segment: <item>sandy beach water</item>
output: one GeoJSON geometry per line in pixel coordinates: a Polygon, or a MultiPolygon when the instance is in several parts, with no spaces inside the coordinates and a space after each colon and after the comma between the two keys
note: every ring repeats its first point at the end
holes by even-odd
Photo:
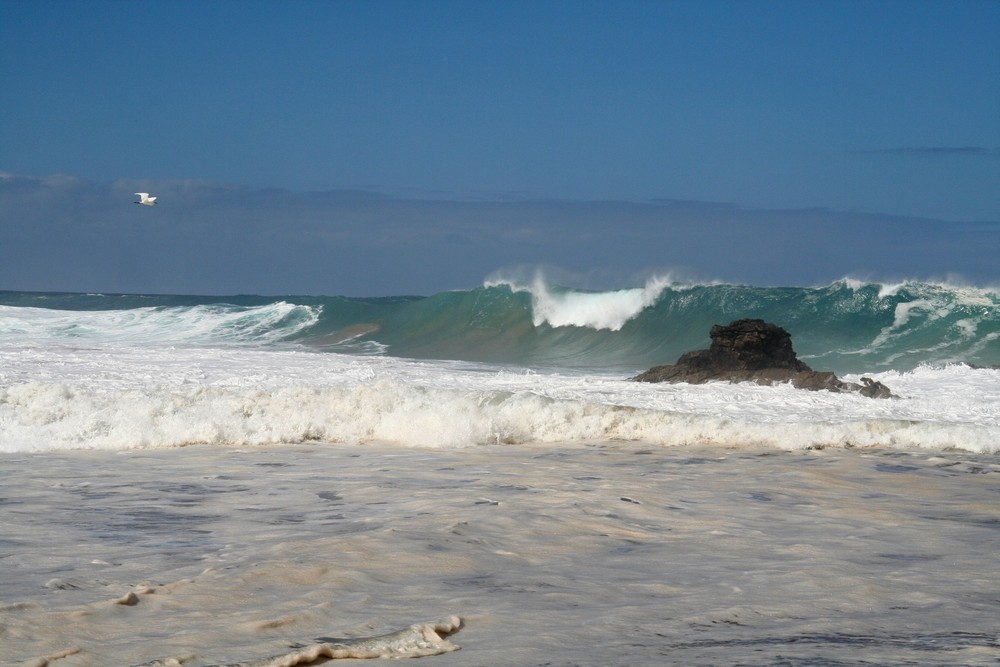
{"type": "Polygon", "coordinates": [[[651,448],[621,443],[433,449],[315,444],[241,449],[206,446],[150,450],[3,454],[0,463],[0,664],[63,667],[127,667],[170,658],[189,667],[250,662],[330,639],[384,634],[424,622],[460,616],[463,626],[447,638],[462,649],[421,659],[427,665],[843,665],[888,664],[985,665],[1000,661],[1000,574],[1000,467],[993,456],[954,452],[829,449],[793,452],[712,448],[651,448]]]}

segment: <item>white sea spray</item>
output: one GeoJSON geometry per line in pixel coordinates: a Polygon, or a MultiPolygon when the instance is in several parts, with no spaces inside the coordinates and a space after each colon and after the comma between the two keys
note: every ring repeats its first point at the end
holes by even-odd
{"type": "Polygon", "coordinates": [[[877,401],[854,395],[739,384],[657,385],[631,382],[623,375],[567,371],[527,372],[482,364],[353,356],[296,351],[201,348],[104,348],[99,350],[49,346],[44,351],[28,348],[1,351],[0,424],[4,451],[80,448],[119,449],[197,444],[254,445],[310,441],[355,443],[390,442],[419,447],[464,447],[498,443],[636,441],[665,447],[709,443],[736,447],[765,446],[786,449],[826,446],[952,448],[991,453],[1000,446],[1000,371],[956,366],[874,374],[901,398],[877,401]]]}

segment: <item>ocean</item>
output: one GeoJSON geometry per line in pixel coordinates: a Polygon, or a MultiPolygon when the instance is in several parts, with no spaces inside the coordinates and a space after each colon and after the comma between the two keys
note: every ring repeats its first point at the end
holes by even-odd
{"type": "Polygon", "coordinates": [[[890,285],[845,279],[820,287],[763,287],[650,280],[640,287],[591,292],[550,285],[541,276],[420,297],[192,296],[0,292],[0,665],[96,666],[316,665],[328,658],[419,657],[438,665],[747,665],[996,664],[1000,659],[1000,582],[995,563],[1000,544],[1000,293],[996,289],[914,281],[890,285]],[[632,382],[637,373],[709,344],[710,326],[744,318],[761,318],[787,329],[800,360],[852,382],[871,376],[893,390],[893,400],[745,384],[668,385],[632,382]]]}

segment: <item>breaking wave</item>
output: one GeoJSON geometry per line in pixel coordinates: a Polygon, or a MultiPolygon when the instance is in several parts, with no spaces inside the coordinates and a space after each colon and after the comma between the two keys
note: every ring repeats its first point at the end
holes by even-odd
{"type": "Polygon", "coordinates": [[[346,298],[342,297],[160,297],[156,296],[0,294],[0,334],[6,342],[122,343],[178,345],[308,346],[311,350],[555,367],[606,369],[643,369],[653,364],[670,363],[687,350],[708,347],[710,326],[744,318],[762,318],[790,331],[797,355],[815,368],[839,373],[913,369],[921,365],[957,363],[984,366],[1000,365],[1000,298],[996,290],[921,282],[890,285],[844,280],[822,287],[764,287],[718,284],[683,284],[655,278],[640,287],[608,291],[585,291],[551,285],[538,276],[526,282],[495,280],[475,289],[446,292],[427,297],[346,298]]]}

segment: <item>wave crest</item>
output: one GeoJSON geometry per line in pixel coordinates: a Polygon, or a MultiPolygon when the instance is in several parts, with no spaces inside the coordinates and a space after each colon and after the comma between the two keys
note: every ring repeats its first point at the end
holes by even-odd
{"type": "Polygon", "coordinates": [[[582,327],[598,330],[620,331],[625,324],[636,317],[644,310],[655,304],[661,293],[672,283],[669,279],[656,276],[648,279],[644,287],[602,292],[589,292],[565,290],[549,285],[542,272],[538,270],[530,284],[524,285],[512,280],[500,279],[484,283],[485,288],[506,286],[514,292],[528,292],[532,299],[532,320],[536,327],[546,324],[553,327],[582,327]]]}
{"type": "Polygon", "coordinates": [[[285,340],[314,325],[320,318],[322,308],[278,301],[268,304],[250,307],[218,304],[171,307],[154,306],[119,310],[71,311],[44,308],[0,306],[0,333],[7,343],[22,339],[33,344],[44,342],[109,342],[146,345],[201,344],[270,344],[285,340]]]}

